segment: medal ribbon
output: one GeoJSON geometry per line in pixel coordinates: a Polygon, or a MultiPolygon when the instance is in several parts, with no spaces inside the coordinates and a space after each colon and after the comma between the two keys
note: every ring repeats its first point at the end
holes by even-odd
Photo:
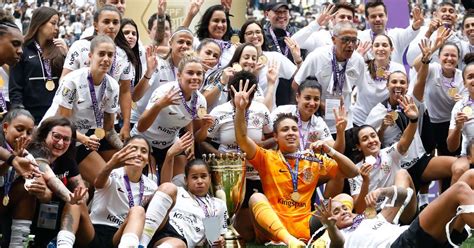
{"type": "Polygon", "coordinates": [[[43,52],[39,44],[35,41],[34,42],[36,48],[40,54],[40,58],[42,61],[44,68],[45,71],[47,76],[47,81],[52,80],[52,75],[51,62],[49,59],[45,59],[43,55],[43,52]]]}
{"type": "Polygon", "coordinates": [[[294,192],[298,192],[298,172],[299,162],[300,162],[299,158],[296,159],[294,169],[292,169],[290,164],[289,163],[282,154],[279,150],[280,156],[283,162],[287,167],[290,173],[292,179],[293,191],[294,192]]]}
{"type": "MultiPolygon", "coordinates": [[[[124,178],[124,180],[127,192],[128,197],[129,205],[130,208],[134,206],[135,206],[133,195],[130,184],[130,181],[128,175],[125,174],[123,178],[124,178]]],[[[143,205],[142,204],[143,197],[144,191],[144,182],[142,176],[140,177],[139,186],[139,206],[143,205]]]]}
{"type": "Polygon", "coordinates": [[[454,75],[452,78],[449,78],[445,77],[442,73],[442,69],[441,71],[441,76],[442,82],[445,87],[449,89],[451,88],[455,88],[455,86],[453,84],[455,80],[455,72],[454,75]]]}
{"type": "Polygon", "coordinates": [[[474,99],[472,99],[469,97],[468,96],[468,101],[467,101],[463,104],[463,108],[467,106],[472,106],[474,103],[474,99]]]}
{"type": "Polygon", "coordinates": [[[324,163],[321,160],[315,156],[307,156],[301,153],[291,153],[289,154],[285,154],[284,157],[288,159],[288,158],[291,159],[306,160],[312,162],[316,162],[320,164],[324,163]]]}
{"type": "Polygon", "coordinates": [[[333,88],[333,93],[334,95],[339,94],[337,95],[342,95],[343,88],[346,80],[345,75],[346,68],[348,61],[344,64],[342,69],[339,69],[336,58],[336,54],[335,47],[333,47],[333,56],[332,63],[333,79],[334,83],[333,88]]]}
{"type": "Polygon", "coordinates": [[[298,121],[298,125],[300,140],[300,150],[302,151],[306,149],[306,144],[307,146],[306,139],[306,134],[309,133],[310,132],[311,124],[311,116],[308,122],[307,131],[306,133],[303,130],[303,125],[299,112],[299,110],[296,110],[296,114],[298,121]]]}
{"type": "MultiPolygon", "coordinates": [[[[5,176],[4,191],[4,197],[8,196],[8,194],[11,188],[11,186],[14,180],[15,173],[15,169],[12,167],[8,174],[8,175],[5,176]]],[[[7,142],[5,142],[5,145],[7,149],[9,152],[13,152],[13,150],[7,142]]]]}
{"type": "Polygon", "coordinates": [[[362,214],[357,215],[353,220],[353,223],[349,229],[349,231],[352,231],[356,229],[361,223],[365,218],[366,217],[362,214]]]}
{"type": "MultiPolygon", "coordinates": [[[[104,114],[97,100],[96,94],[95,93],[94,84],[92,79],[92,75],[89,73],[88,79],[89,83],[90,96],[91,96],[93,110],[94,112],[97,128],[102,128],[102,123],[104,114]]],[[[100,89],[99,94],[99,98],[101,102],[102,103],[105,93],[105,91],[107,83],[106,77],[105,76],[103,80],[102,80],[100,89]]]]}
{"type": "Polygon", "coordinates": [[[205,201],[202,200],[201,197],[197,196],[195,197],[198,203],[198,204],[202,209],[205,215],[205,217],[211,217],[216,216],[216,209],[210,196],[208,194],[204,197],[205,201]],[[209,204],[209,207],[208,205],[206,202],[210,203],[209,204]]]}
{"type": "MultiPolygon", "coordinates": [[[[289,49],[286,45],[285,47],[285,51],[283,53],[277,38],[273,30],[274,29],[270,27],[269,29],[273,42],[274,43],[276,47],[278,52],[284,54],[286,56],[288,56],[289,49]]],[[[286,31],[285,31],[287,36],[290,36],[290,33],[286,31]]]]}
{"type": "Polygon", "coordinates": [[[180,90],[179,94],[181,98],[182,103],[184,106],[186,110],[191,116],[193,120],[197,118],[197,97],[198,99],[197,93],[193,91],[191,98],[191,107],[190,107],[187,105],[183,90],[179,84],[180,90]]]}
{"type": "MultiPolygon", "coordinates": [[[[224,51],[230,49],[232,45],[230,42],[218,39],[213,39],[219,46],[221,49],[221,53],[224,53],[224,51]]],[[[218,63],[217,68],[220,68],[221,66],[221,57],[222,59],[221,55],[219,58],[219,62],[218,63]]]]}

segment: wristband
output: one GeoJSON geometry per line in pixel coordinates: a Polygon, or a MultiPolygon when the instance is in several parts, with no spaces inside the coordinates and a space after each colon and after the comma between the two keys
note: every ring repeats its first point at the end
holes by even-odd
{"type": "Polygon", "coordinates": [[[421,60],[422,63],[425,64],[430,64],[430,63],[432,59],[430,59],[432,58],[428,59],[428,61],[426,61],[422,59],[421,60]]]}
{"type": "Polygon", "coordinates": [[[409,119],[409,122],[412,123],[417,123],[418,121],[418,117],[414,119],[409,119]]]}
{"type": "Polygon", "coordinates": [[[17,155],[11,154],[7,160],[6,161],[7,164],[11,166],[12,166],[12,163],[16,156],[17,155]]]}
{"type": "Polygon", "coordinates": [[[336,152],[334,148],[331,147],[329,151],[330,152],[327,152],[328,155],[332,157],[334,157],[335,153],[336,152]]]}
{"type": "Polygon", "coordinates": [[[147,77],[145,74],[143,77],[148,80],[152,79],[150,78],[152,77],[147,77]]]}

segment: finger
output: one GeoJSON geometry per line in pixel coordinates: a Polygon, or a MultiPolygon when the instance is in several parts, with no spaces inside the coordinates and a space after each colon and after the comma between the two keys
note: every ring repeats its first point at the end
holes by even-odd
{"type": "Polygon", "coordinates": [[[233,92],[235,96],[237,93],[237,92],[234,87],[235,86],[231,85],[231,89],[233,92]]]}
{"type": "MultiPolygon", "coordinates": [[[[253,85],[252,86],[249,90],[248,92],[250,93],[254,91],[257,85],[255,84],[253,85]]],[[[248,81],[248,80],[247,79],[247,81],[248,81]]]]}

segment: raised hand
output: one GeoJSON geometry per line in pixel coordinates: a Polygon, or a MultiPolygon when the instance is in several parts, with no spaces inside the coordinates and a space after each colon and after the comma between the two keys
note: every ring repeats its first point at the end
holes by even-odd
{"type": "Polygon", "coordinates": [[[335,118],[336,125],[336,129],[340,131],[344,131],[347,125],[347,113],[343,104],[340,104],[338,109],[337,111],[335,107],[333,110],[333,111],[335,118]]]}
{"type": "Polygon", "coordinates": [[[205,0],[191,0],[190,5],[189,13],[193,16],[194,16],[199,12],[202,5],[204,1],[205,0]]]}
{"type": "MultiPolygon", "coordinates": [[[[151,45],[146,48],[146,55],[147,69],[145,75],[149,75],[153,74],[156,69],[158,65],[158,60],[157,62],[156,56],[158,48],[155,46],[151,45]]],[[[150,78],[152,76],[146,76],[150,78]]]]}
{"type": "Polygon", "coordinates": [[[99,149],[100,143],[100,139],[99,139],[94,135],[92,135],[88,137],[86,135],[86,141],[83,143],[86,147],[86,149],[90,149],[94,151],[97,151],[99,149]]]}
{"type": "Polygon", "coordinates": [[[124,166],[132,166],[136,164],[134,160],[135,160],[136,156],[136,149],[131,146],[131,144],[128,144],[114,154],[108,162],[114,169],[117,168],[124,166]]]}
{"type": "Polygon", "coordinates": [[[455,127],[460,130],[464,127],[465,122],[467,122],[469,118],[469,116],[463,112],[459,112],[456,114],[455,121],[455,127]]]}
{"type": "Polygon", "coordinates": [[[395,123],[394,119],[393,119],[391,114],[390,113],[386,113],[382,122],[382,127],[384,128],[394,125],[395,123]]]}
{"type": "Polygon", "coordinates": [[[422,39],[418,45],[421,51],[422,55],[422,62],[423,60],[425,61],[429,60],[434,50],[431,49],[431,40],[430,40],[426,38],[424,39],[422,39]]]}
{"type": "Polygon", "coordinates": [[[162,107],[166,107],[170,105],[179,105],[181,102],[181,96],[179,95],[180,89],[175,89],[175,86],[173,86],[166,94],[166,95],[158,99],[155,103],[161,105],[162,107]]]}
{"type": "Polygon", "coordinates": [[[334,227],[336,223],[337,220],[335,216],[333,216],[331,211],[332,207],[332,198],[330,198],[328,202],[327,207],[324,203],[320,205],[315,204],[316,211],[313,213],[313,217],[314,216],[321,221],[321,223],[329,227],[334,227]]]}
{"type": "Polygon", "coordinates": [[[364,57],[369,50],[371,49],[371,45],[372,45],[370,41],[367,41],[359,43],[356,50],[360,55],[364,57]]]}
{"type": "Polygon", "coordinates": [[[166,11],[167,1],[165,0],[159,0],[157,8],[157,15],[160,16],[164,16],[166,11]]]}
{"type": "Polygon", "coordinates": [[[255,89],[257,85],[255,83],[249,90],[248,87],[249,81],[248,78],[243,86],[243,80],[240,80],[239,85],[239,91],[237,91],[231,84],[231,90],[233,91],[234,95],[234,106],[239,109],[243,110],[249,105],[250,99],[250,95],[255,89]]]}
{"type": "Polygon", "coordinates": [[[268,66],[267,75],[267,83],[272,85],[275,84],[275,83],[278,78],[279,67],[279,63],[277,61],[273,60],[271,60],[268,66]]]}
{"type": "Polygon", "coordinates": [[[71,204],[81,204],[85,201],[83,200],[86,195],[89,189],[79,186],[74,189],[74,192],[69,194],[70,199],[69,202],[71,204]]]}
{"type": "Polygon", "coordinates": [[[39,170],[38,166],[35,162],[23,157],[17,156],[12,160],[12,165],[17,173],[21,175],[22,177],[26,178],[30,178],[42,176],[43,173],[39,170]]]}
{"type": "MultiPolygon", "coordinates": [[[[442,24],[441,20],[437,18],[432,18],[429,25],[428,32],[431,34],[439,28],[442,24]]],[[[429,38],[428,36],[427,38],[429,38]]]]}
{"type": "Polygon", "coordinates": [[[412,11],[413,22],[412,26],[414,30],[418,30],[423,24],[424,23],[424,19],[423,14],[420,8],[418,7],[414,7],[412,11]]]}
{"type": "Polygon", "coordinates": [[[176,156],[180,154],[184,151],[190,148],[194,143],[194,138],[192,133],[188,131],[182,136],[169,148],[168,153],[173,156],[176,156]]]}
{"type": "Polygon", "coordinates": [[[368,193],[365,198],[365,202],[367,207],[375,207],[377,203],[378,198],[381,197],[381,192],[380,188],[378,189],[377,189],[368,193]]]}
{"type": "Polygon", "coordinates": [[[289,47],[291,54],[296,64],[296,61],[302,61],[301,55],[301,51],[299,46],[297,42],[291,38],[289,37],[284,37],[284,41],[287,46],[288,47],[289,47]]]}
{"type": "Polygon", "coordinates": [[[63,39],[57,38],[55,39],[53,39],[53,44],[57,47],[58,47],[60,52],[62,53],[60,54],[67,55],[68,49],[68,47],[66,43],[63,39]]]}
{"type": "Polygon", "coordinates": [[[413,98],[409,98],[406,96],[402,97],[404,98],[398,99],[399,104],[402,107],[405,114],[409,119],[414,119],[418,118],[418,113],[419,115],[418,109],[415,103],[414,102],[413,98]]]}
{"type": "Polygon", "coordinates": [[[327,5],[316,20],[320,27],[321,26],[326,26],[329,22],[330,20],[334,19],[334,18],[337,13],[337,12],[332,13],[334,10],[335,6],[334,4],[331,4],[327,5]]]}
{"type": "Polygon", "coordinates": [[[448,28],[444,28],[444,26],[442,26],[443,28],[438,29],[437,38],[436,36],[435,42],[433,46],[432,51],[435,51],[439,49],[447,40],[450,36],[452,32],[452,30],[448,28]]]}
{"type": "Polygon", "coordinates": [[[313,151],[315,153],[326,153],[330,152],[331,148],[327,143],[321,140],[319,140],[310,144],[309,149],[313,151]]]}
{"type": "Polygon", "coordinates": [[[223,5],[225,10],[228,12],[230,11],[232,4],[232,0],[221,0],[221,5],[223,5]]]}
{"type": "Polygon", "coordinates": [[[373,167],[373,165],[366,163],[365,163],[359,168],[359,172],[363,180],[368,182],[370,179],[370,173],[373,167]]]}
{"type": "Polygon", "coordinates": [[[26,137],[27,136],[21,136],[17,138],[16,137],[14,144],[14,149],[13,154],[17,156],[21,156],[21,157],[25,155],[25,150],[29,143],[31,139],[26,137]]]}

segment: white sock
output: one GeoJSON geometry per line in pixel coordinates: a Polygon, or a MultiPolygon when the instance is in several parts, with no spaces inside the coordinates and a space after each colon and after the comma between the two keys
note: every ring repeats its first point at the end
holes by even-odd
{"type": "Polygon", "coordinates": [[[171,181],[174,185],[182,187],[185,187],[185,181],[184,177],[185,178],[184,174],[179,174],[175,176],[174,176],[171,181]]]}
{"type": "Polygon", "coordinates": [[[167,194],[158,190],[153,197],[147,209],[145,223],[143,233],[141,237],[140,244],[147,247],[153,236],[156,231],[165,218],[167,213],[173,202],[172,198],[167,194]]]}
{"type": "Polygon", "coordinates": [[[23,247],[23,243],[25,239],[26,239],[30,232],[30,227],[32,223],[33,222],[29,220],[25,220],[13,219],[12,222],[11,231],[11,235],[9,247],[14,248],[23,247]]]}
{"type": "Polygon", "coordinates": [[[419,192],[418,196],[419,206],[422,206],[426,204],[429,204],[429,195],[428,193],[424,194],[420,194],[419,192]]]}
{"type": "Polygon", "coordinates": [[[121,238],[118,248],[137,248],[139,245],[139,240],[138,236],[134,233],[124,233],[121,238]]]}
{"type": "Polygon", "coordinates": [[[57,238],[57,248],[72,248],[74,244],[75,240],[75,234],[69,231],[65,230],[62,230],[58,233],[57,238]]]}

